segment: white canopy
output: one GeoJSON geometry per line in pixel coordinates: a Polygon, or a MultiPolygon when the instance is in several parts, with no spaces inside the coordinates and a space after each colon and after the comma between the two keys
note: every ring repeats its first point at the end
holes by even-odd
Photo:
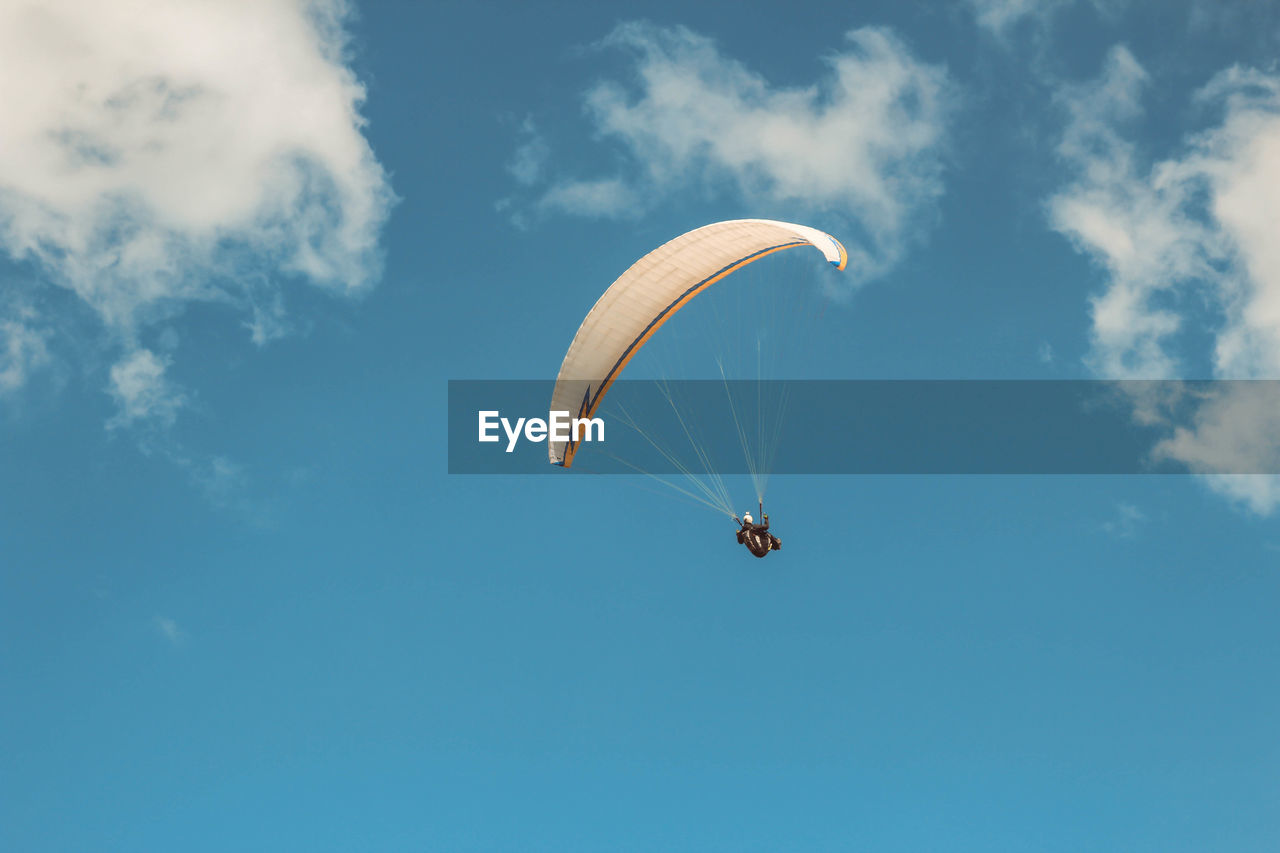
{"type": "MultiPolygon", "coordinates": [[[[839,269],[844,270],[848,255],[838,240],[823,232],[806,226],[769,220],[747,219],[713,223],[685,233],[642,257],[615,281],[593,306],[575,335],[562,364],[552,395],[550,411],[568,411],[573,418],[592,418],[609,387],[628,362],[658,328],[700,292],[740,268],[773,252],[811,244],[839,269]]],[[[550,462],[569,467],[578,445],[574,441],[548,442],[550,462]]]]}

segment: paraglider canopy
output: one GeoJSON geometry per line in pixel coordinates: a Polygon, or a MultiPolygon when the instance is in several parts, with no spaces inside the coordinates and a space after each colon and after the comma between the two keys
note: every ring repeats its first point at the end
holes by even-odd
{"type": "MultiPolygon", "coordinates": [[[[683,234],[639,259],[604,292],[581,324],[565,356],[553,392],[550,410],[568,412],[572,418],[592,418],[609,388],[632,357],[666,321],[703,290],[737,270],[771,253],[800,246],[816,247],[830,263],[843,271],[849,257],[842,244],[827,233],[806,226],[770,220],[746,219],[713,223],[683,234]]],[[[572,436],[569,441],[548,441],[550,462],[569,468],[578,445],[572,436]]]]}

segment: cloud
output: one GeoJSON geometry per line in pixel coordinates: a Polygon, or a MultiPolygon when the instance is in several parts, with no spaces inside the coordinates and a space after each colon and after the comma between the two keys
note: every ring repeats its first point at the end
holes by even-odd
{"type": "Polygon", "coordinates": [[[40,328],[35,323],[36,316],[29,309],[10,319],[0,320],[0,394],[14,391],[24,386],[31,373],[49,363],[50,357],[47,345],[48,331],[40,328]]]}
{"type": "Polygon", "coordinates": [[[1193,471],[1247,474],[1262,471],[1280,471],[1280,390],[1280,382],[1242,383],[1226,382],[1213,385],[1201,397],[1190,418],[1190,426],[1176,426],[1171,435],[1156,445],[1156,456],[1185,462],[1193,471]]]}
{"type": "Polygon", "coordinates": [[[1170,378],[1177,374],[1180,362],[1167,343],[1180,328],[1183,319],[1156,300],[1163,292],[1210,274],[1213,249],[1204,225],[1187,214],[1195,189],[1178,163],[1165,163],[1148,170],[1141,162],[1135,147],[1119,130],[1141,116],[1141,94],[1149,78],[1127,48],[1112,49],[1100,79],[1064,89],[1057,98],[1071,116],[1057,153],[1076,173],[1076,180],[1048,201],[1050,224],[1096,261],[1109,275],[1106,290],[1091,299],[1093,327],[1090,367],[1106,378],[1170,378]]]}
{"type": "MultiPolygon", "coordinates": [[[[1129,137],[1142,113],[1141,98],[1148,76],[1128,50],[1116,47],[1098,80],[1066,88],[1058,95],[1070,118],[1058,152],[1074,173],[1073,180],[1048,202],[1050,223],[1096,261],[1106,277],[1103,291],[1092,298],[1092,346],[1089,361],[1095,372],[1109,378],[1174,376],[1199,356],[1219,379],[1280,378],[1280,121],[1280,75],[1237,67],[1221,72],[1196,94],[1194,107],[1218,120],[1184,139],[1174,155],[1157,163],[1145,160],[1129,137]],[[1189,352],[1186,328],[1208,333],[1210,352],[1189,352]]],[[[1274,470],[1275,418],[1250,408],[1258,395],[1233,393],[1207,401],[1191,427],[1181,427],[1160,451],[1196,470],[1223,470],[1226,454],[1248,453],[1249,459],[1233,458],[1226,470],[1274,470]]],[[[1280,506],[1280,483],[1264,483],[1265,478],[1219,475],[1208,480],[1213,487],[1262,513],[1280,506]]]]}
{"type": "Polygon", "coordinates": [[[1201,104],[1225,110],[1224,123],[1201,139],[1186,169],[1202,177],[1210,192],[1209,209],[1218,239],[1225,244],[1230,273],[1220,279],[1219,296],[1227,318],[1215,346],[1215,367],[1221,375],[1240,377],[1280,377],[1280,221],[1280,76],[1236,67],[1217,75],[1197,96],[1201,104]]]}
{"type": "Polygon", "coordinates": [[[170,618],[157,616],[152,621],[153,626],[162,637],[172,645],[180,645],[186,640],[187,635],[174,620],[170,618]]]}
{"type": "Polygon", "coordinates": [[[246,510],[250,505],[244,501],[243,495],[246,485],[246,476],[243,467],[226,457],[217,456],[210,459],[201,467],[194,470],[193,474],[204,490],[206,494],[217,506],[231,506],[239,501],[246,510]]]}
{"type": "Polygon", "coordinates": [[[538,130],[532,118],[526,118],[521,124],[519,132],[523,140],[517,148],[507,165],[507,169],[520,186],[528,186],[537,182],[541,175],[549,154],[549,148],[545,139],[538,130]]]}
{"type": "Polygon", "coordinates": [[[1221,474],[1202,477],[1211,490],[1223,496],[1234,504],[1260,516],[1270,515],[1280,504],[1280,477],[1268,474],[1221,474]]]}
{"type": "Polygon", "coordinates": [[[1134,144],[1121,135],[1122,126],[1141,116],[1140,96],[1148,76],[1126,48],[1113,49],[1100,80],[1066,89],[1059,98],[1071,116],[1058,153],[1075,170],[1077,178],[1049,201],[1050,223],[1106,270],[1106,290],[1093,299],[1094,367],[1107,376],[1169,377],[1182,365],[1173,336],[1188,319],[1174,298],[1156,302],[1160,295],[1204,294],[1221,318],[1214,330],[1212,359],[1215,375],[1232,378],[1280,377],[1280,246],[1274,237],[1280,230],[1280,77],[1235,67],[1219,74],[1195,96],[1203,110],[1222,112],[1222,122],[1185,140],[1179,155],[1150,165],[1143,163],[1134,144]]]}
{"type": "Polygon", "coordinates": [[[84,0],[33,0],[0,5],[0,99],[6,115],[0,125],[0,248],[14,260],[33,263],[48,282],[73,292],[90,307],[125,355],[111,371],[110,390],[121,404],[120,424],[174,409],[142,387],[162,373],[154,356],[137,345],[143,330],[199,301],[229,304],[249,313],[253,340],[264,343],[280,331],[280,281],[303,281],[339,293],[361,292],[380,275],[378,235],[394,198],[362,131],[363,88],[344,64],[343,1],[333,0],[136,0],[106,4],[84,0]]]}
{"type": "Polygon", "coordinates": [[[1141,525],[1147,521],[1147,515],[1134,505],[1126,502],[1120,502],[1116,504],[1116,515],[1114,519],[1103,523],[1102,527],[1103,531],[1117,538],[1130,539],[1135,537],[1141,525]]]}
{"type": "Polygon", "coordinates": [[[1186,424],[1172,426],[1171,434],[1156,445],[1152,456],[1180,462],[1193,472],[1205,475],[1204,480],[1211,489],[1255,513],[1265,516],[1280,505],[1280,476],[1261,472],[1280,472],[1280,382],[1224,382],[1215,384],[1202,393],[1186,424]]]}
{"type": "Polygon", "coordinates": [[[953,90],[944,67],[922,63],[887,29],[863,28],[847,33],[848,48],[825,57],[826,71],[816,83],[800,87],[776,87],[758,73],[723,54],[712,40],[682,27],[665,28],[643,23],[619,25],[601,44],[602,48],[622,51],[632,58],[633,81],[604,80],[588,90],[584,106],[598,138],[616,145],[622,167],[614,174],[551,178],[531,203],[534,210],[594,217],[637,216],[678,193],[694,191],[734,195],[758,205],[828,212],[850,219],[860,232],[849,268],[862,281],[880,274],[899,259],[921,216],[942,191],[942,149],[953,90]]]}
{"type": "MultiPolygon", "coordinates": [[[[1008,40],[1015,29],[1021,36],[1030,26],[1033,33],[1043,34],[1059,12],[1073,5],[1085,5],[1079,0],[965,0],[978,25],[1000,40],[1008,40]]],[[[1088,4],[1103,20],[1115,20],[1129,4],[1129,0],[1088,0],[1088,4]]]]}
{"type": "Polygon", "coordinates": [[[186,401],[184,396],[165,376],[169,361],[144,348],[133,352],[110,369],[109,391],[118,404],[118,414],[108,423],[110,427],[128,426],[138,422],[145,422],[161,426],[171,426],[186,401]]]}
{"type": "Polygon", "coordinates": [[[553,210],[585,216],[608,218],[621,218],[632,214],[642,209],[643,205],[639,195],[624,181],[618,178],[606,178],[595,180],[578,180],[565,182],[552,187],[540,198],[539,205],[543,210],[553,210]]]}
{"type": "Polygon", "coordinates": [[[1023,21],[1030,19],[1044,21],[1071,0],[967,0],[967,4],[979,25],[997,36],[1003,36],[1013,27],[1023,21]]]}

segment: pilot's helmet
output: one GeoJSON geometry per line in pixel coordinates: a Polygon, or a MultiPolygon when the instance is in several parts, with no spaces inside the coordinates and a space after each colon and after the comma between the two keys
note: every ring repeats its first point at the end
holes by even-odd
{"type": "Polygon", "coordinates": [[[743,516],[743,521],[747,524],[753,524],[753,519],[750,513],[746,512],[743,516]]]}

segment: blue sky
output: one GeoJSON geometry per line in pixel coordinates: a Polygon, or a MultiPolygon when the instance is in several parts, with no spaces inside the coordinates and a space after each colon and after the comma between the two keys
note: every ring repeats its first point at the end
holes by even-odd
{"type": "MultiPolygon", "coordinates": [[[[1269,477],[778,477],[769,496],[787,550],[756,562],[735,545],[722,520],[613,478],[446,476],[446,380],[552,377],[583,314],[609,282],[645,251],[699,224],[743,216],[803,221],[842,237],[857,259],[818,336],[825,378],[1280,378],[1280,88],[1277,3],[972,0],[966,3],[537,3],[140,2],[123,7],[59,0],[0,10],[0,609],[0,848],[25,851],[150,850],[1273,850],[1280,835],[1276,678],[1280,487],[1269,477]]],[[[1187,460],[1259,447],[1226,412],[1207,412],[1179,445],[1187,460]]]]}

